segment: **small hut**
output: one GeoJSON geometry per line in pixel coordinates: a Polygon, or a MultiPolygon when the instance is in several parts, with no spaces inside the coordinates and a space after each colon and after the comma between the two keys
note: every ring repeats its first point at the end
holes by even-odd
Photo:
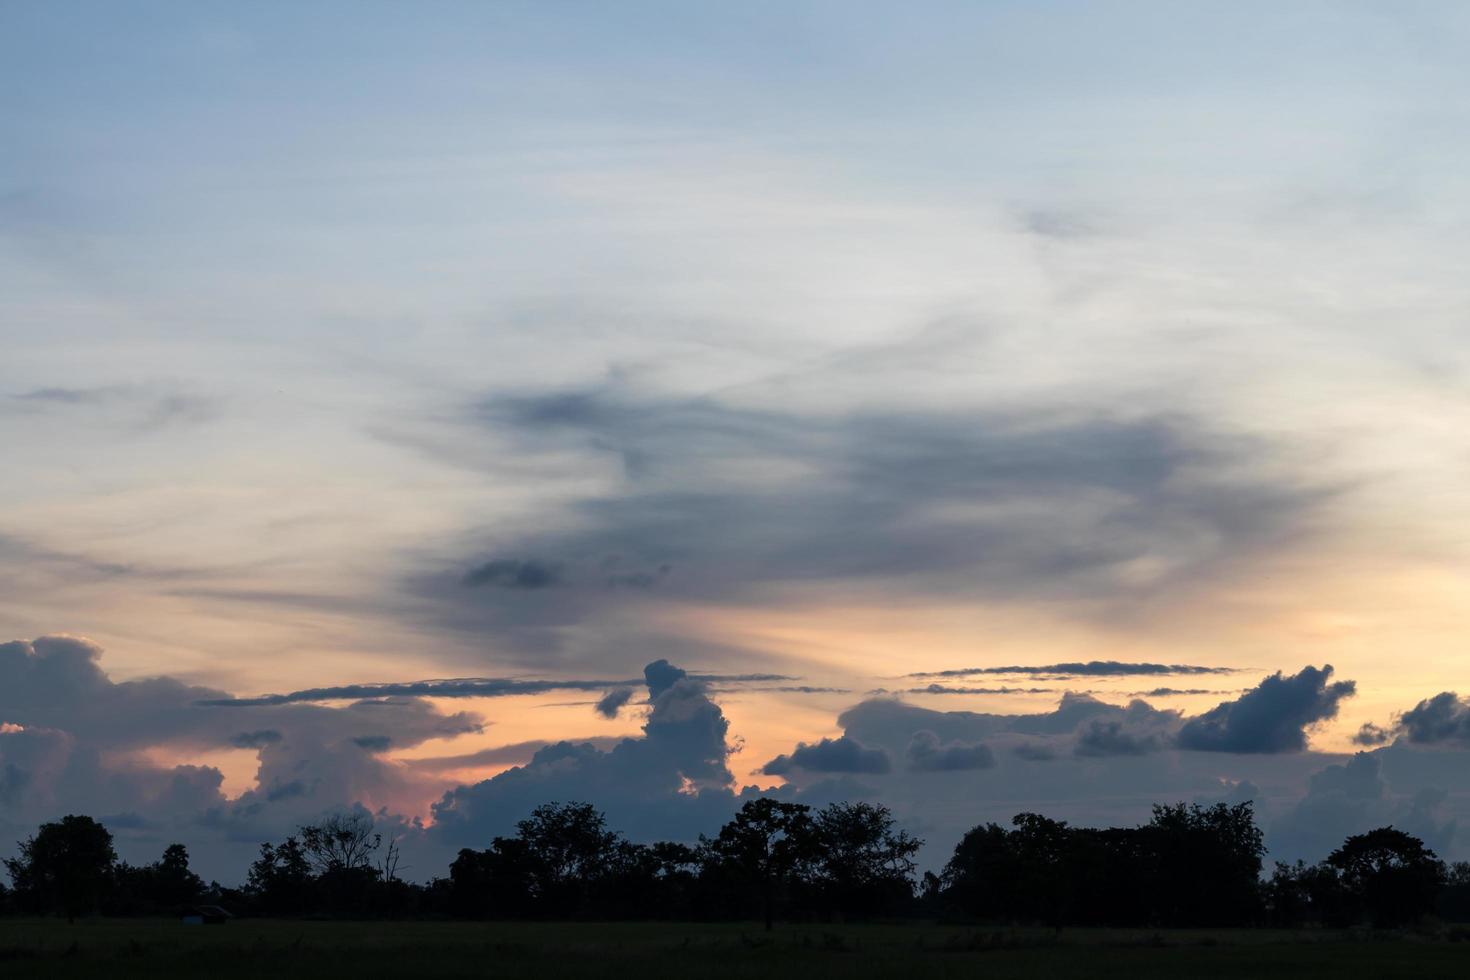
{"type": "Polygon", "coordinates": [[[202,905],[190,907],[184,910],[181,919],[182,924],[189,925],[223,925],[233,916],[225,909],[216,905],[202,905]]]}

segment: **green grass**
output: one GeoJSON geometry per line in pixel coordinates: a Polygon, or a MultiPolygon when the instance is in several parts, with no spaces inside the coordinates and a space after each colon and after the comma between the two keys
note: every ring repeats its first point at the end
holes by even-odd
{"type": "Polygon", "coordinates": [[[238,920],[222,927],[188,927],[171,920],[0,920],[0,978],[200,978],[391,977],[680,978],[938,977],[943,978],[1128,978],[1171,977],[1413,978],[1470,976],[1470,942],[1423,935],[1352,935],[1329,932],[1069,930],[1058,936],[1044,930],[1015,930],[917,924],[779,927],[767,935],[757,924],[587,923],[314,922],[238,920]]]}

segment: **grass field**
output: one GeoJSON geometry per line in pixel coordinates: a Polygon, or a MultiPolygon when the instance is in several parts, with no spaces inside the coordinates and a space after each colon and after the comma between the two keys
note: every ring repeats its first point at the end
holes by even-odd
{"type": "Polygon", "coordinates": [[[189,927],[170,920],[93,920],[0,920],[0,978],[73,978],[194,977],[211,978],[380,977],[691,978],[941,977],[970,978],[1332,977],[1470,977],[1470,936],[1354,935],[1321,932],[1069,930],[1057,937],[1049,932],[914,924],[780,927],[768,935],[758,925],[661,923],[610,924],[236,921],[222,927],[189,927]]]}

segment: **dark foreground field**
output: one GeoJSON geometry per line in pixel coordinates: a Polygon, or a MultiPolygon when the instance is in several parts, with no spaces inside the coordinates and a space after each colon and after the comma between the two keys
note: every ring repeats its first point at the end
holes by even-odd
{"type": "Polygon", "coordinates": [[[1309,977],[1470,977],[1470,936],[1283,932],[1070,930],[1057,937],[1048,932],[925,925],[784,926],[767,935],[755,924],[589,924],[366,923],[239,920],[222,927],[187,927],[173,921],[125,920],[60,921],[0,919],[0,976],[101,978],[162,977],[252,978],[337,977],[620,977],[732,977],[982,977],[986,978],[1309,977]]]}

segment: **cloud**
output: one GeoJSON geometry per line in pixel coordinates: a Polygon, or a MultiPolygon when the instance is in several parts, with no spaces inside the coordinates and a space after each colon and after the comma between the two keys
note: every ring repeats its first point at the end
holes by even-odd
{"type": "MultiPolygon", "coordinates": [[[[527,740],[454,755],[415,758],[403,761],[406,766],[428,772],[440,772],[511,765],[523,765],[531,761],[539,751],[557,743],[546,740],[527,740]]],[[[563,739],[570,744],[587,744],[606,752],[621,741],[619,737],[592,736],[583,738],[563,739]]]]}
{"type": "Polygon", "coordinates": [[[1318,859],[1350,836],[1378,826],[1393,825],[1420,838],[1442,854],[1453,853],[1458,822],[1446,813],[1447,791],[1425,779],[1453,779],[1462,793],[1468,782],[1461,766],[1445,766],[1446,756],[1397,747],[1390,747],[1369,752],[1359,752],[1340,764],[1329,764],[1310,777],[1306,794],[1269,828],[1269,840],[1274,851],[1283,858],[1318,859]]]}
{"type": "Polygon", "coordinates": [[[533,590],[552,587],[560,584],[561,572],[559,565],[533,560],[514,560],[498,559],[475,567],[465,574],[462,581],[465,586],[475,587],[489,585],[503,588],[533,590]]]}
{"type": "MultiPolygon", "coordinates": [[[[1054,688],[972,687],[956,687],[933,683],[923,687],[905,689],[898,693],[914,694],[957,695],[961,694],[972,695],[1049,694],[1058,692],[1054,688]]],[[[890,693],[885,691],[876,691],[872,693],[890,693]]]]}
{"type": "Polygon", "coordinates": [[[908,769],[918,772],[944,772],[988,769],[995,766],[995,757],[991,749],[982,743],[942,742],[937,735],[929,731],[915,732],[910,741],[907,752],[908,769]]]}
{"type": "MultiPolygon", "coordinates": [[[[534,390],[484,399],[466,408],[460,439],[477,440],[550,481],[579,474],[599,490],[570,498],[518,532],[500,531],[466,547],[461,537],[446,547],[459,552],[554,556],[559,573],[556,589],[462,589],[454,553],[404,573],[422,623],[476,637],[493,631],[504,649],[542,665],[549,659],[610,661],[640,631],[626,626],[645,605],[751,600],[807,584],[839,589],[843,583],[963,601],[1089,600],[1085,607],[1101,617],[1218,579],[1297,532],[1331,491],[1282,478],[1251,476],[1281,470],[1257,465],[1272,448],[1249,438],[1224,437],[1181,415],[1116,417],[1075,411],[894,408],[822,413],[771,398],[757,405],[717,397],[687,398],[648,393],[621,379],[574,390],[534,390]],[[614,589],[613,579],[631,575],[657,588],[614,589]],[[594,620],[607,629],[568,629],[594,620]]],[[[1019,672],[1214,673],[1224,669],[1182,665],[1079,664],[1012,668],[1019,672]]],[[[513,582],[520,564],[481,565],[495,582],[513,582]]]]}
{"type": "Polygon", "coordinates": [[[882,749],[869,749],[854,739],[845,736],[835,739],[824,738],[813,744],[801,743],[790,753],[777,756],[766,763],[761,770],[766,775],[786,775],[796,769],[822,773],[855,773],[878,774],[887,772],[892,768],[889,754],[882,749]]]}
{"type": "Polygon", "coordinates": [[[1142,755],[1157,751],[1164,745],[1158,733],[1140,733],[1126,729],[1121,721],[1094,719],[1087,723],[1078,731],[1074,745],[1074,754],[1081,757],[1094,757],[1128,755],[1142,755]]]}
{"type": "Polygon", "coordinates": [[[87,404],[96,404],[106,400],[112,396],[114,389],[94,388],[44,387],[17,394],[15,398],[26,401],[51,402],[70,405],[87,404]]]}
{"type": "Polygon", "coordinates": [[[1352,738],[1354,744],[1373,747],[1386,744],[1392,740],[1392,732],[1371,722],[1364,722],[1352,738]]]}
{"type": "Polygon", "coordinates": [[[256,749],[280,742],[283,738],[282,733],[272,728],[248,732],[243,732],[233,736],[228,740],[231,745],[239,748],[256,749]]]}
{"type": "Polygon", "coordinates": [[[619,688],[608,692],[596,702],[595,707],[596,712],[608,718],[615,718],[621,708],[625,706],[633,696],[633,690],[629,688],[619,688]]]}
{"type": "Polygon", "coordinates": [[[236,874],[247,844],[282,834],[325,809],[362,801],[377,807],[420,799],[432,792],[421,773],[379,757],[382,751],[480,731],[484,720],[469,712],[447,713],[419,698],[362,699],[337,707],[290,703],[222,710],[205,705],[225,698],[225,692],[162,677],[115,682],[101,669],[102,650],[86,640],[67,636],[47,636],[0,644],[0,722],[8,724],[0,739],[0,770],[9,773],[7,808],[0,816],[4,826],[57,816],[57,809],[121,817],[129,835],[121,845],[152,848],[166,837],[189,836],[210,872],[236,874]],[[212,767],[159,765],[155,754],[177,758],[225,748],[254,750],[258,759],[257,785],[231,801],[221,794],[222,774],[212,767]],[[249,727],[241,725],[242,712],[250,717],[249,727]]]}
{"type": "Polygon", "coordinates": [[[1460,742],[1470,744],[1470,702],[1451,692],[1443,692],[1433,697],[1420,701],[1416,706],[1400,715],[1396,727],[1406,735],[1411,742],[1422,744],[1434,744],[1446,742],[1460,742]]]}
{"type": "Polygon", "coordinates": [[[182,390],[166,383],[86,387],[48,386],[32,389],[12,396],[15,402],[33,412],[93,410],[91,414],[98,420],[108,423],[120,422],[133,429],[154,430],[176,424],[187,425],[212,421],[223,413],[221,402],[213,397],[182,390]]]}
{"type": "Polygon", "coordinates": [[[1235,668],[1180,664],[1134,663],[1112,661],[1061,662],[1047,665],[977,667],[913,673],[905,676],[917,678],[974,676],[979,675],[1049,675],[1096,676],[1177,675],[1225,674],[1234,672],[1235,668]]]}
{"type": "Polygon", "coordinates": [[[367,751],[376,753],[387,751],[394,743],[389,735],[372,735],[356,736],[351,739],[352,743],[367,751]]]}
{"type": "Polygon", "coordinates": [[[1202,715],[1189,719],[1180,730],[1177,740],[1181,748],[1199,751],[1249,753],[1297,752],[1306,748],[1308,729],[1337,715],[1340,700],[1354,695],[1356,688],[1352,681],[1328,683],[1333,671],[1330,665],[1320,669],[1308,666],[1295,675],[1287,676],[1278,671],[1234,701],[1223,702],[1202,715]]]}
{"type": "Polygon", "coordinates": [[[611,824],[640,839],[657,836],[688,841],[712,828],[736,806],[729,767],[728,722],[718,705],[709,699],[704,683],[665,661],[656,661],[644,669],[651,705],[640,737],[623,738],[605,750],[592,743],[557,742],[536,750],[529,762],[472,785],[449,790],[433,807],[434,823],[429,839],[448,849],[464,844],[481,846],[496,834],[504,833],[535,806],[551,800],[584,800],[606,811],[611,824]]]}
{"type": "MultiPolygon", "coordinates": [[[[643,684],[639,679],[594,679],[560,678],[545,679],[470,677],[370,684],[351,684],[311,688],[291,692],[250,697],[217,697],[200,700],[200,706],[235,708],[270,706],[324,701],[404,697],[463,698],[488,698],[533,695],[565,690],[594,692],[643,684]]],[[[724,674],[687,673],[677,668],[670,668],[680,677],[688,677],[706,684],[742,685],[797,680],[787,675],[770,673],[724,674]]]]}
{"type": "Polygon", "coordinates": [[[667,660],[661,659],[645,665],[644,672],[645,682],[648,688],[650,701],[655,701],[664,693],[688,677],[687,672],[670,664],[667,660]]]}

